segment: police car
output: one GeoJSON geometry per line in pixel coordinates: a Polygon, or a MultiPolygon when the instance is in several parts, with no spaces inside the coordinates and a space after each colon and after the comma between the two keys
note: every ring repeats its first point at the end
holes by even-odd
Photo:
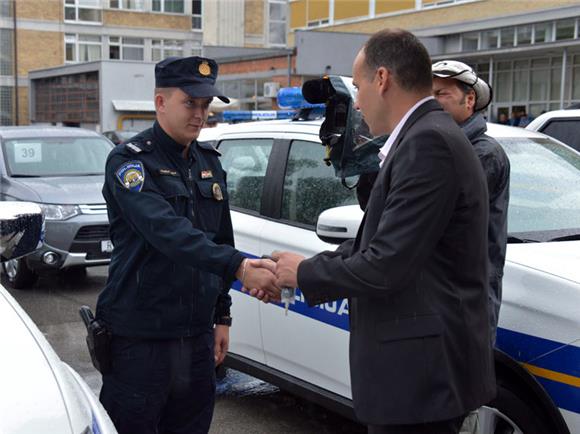
{"type": "MultiPolygon", "coordinates": [[[[543,134],[489,123],[488,134],[500,141],[511,161],[511,195],[508,228],[510,234],[503,282],[504,292],[497,340],[496,369],[499,395],[491,404],[478,410],[478,433],[580,433],[580,165],[580,153],[543,134]]],[[[204,130],[199,140],[213,140],[222,154],[221,161],[227,173],[228,190],[237,247],[251,257],[258,257],[276,250],[288,250],[308,256],[336,248],[336,243],[355,235],[363,213],[358,206],[354,192],[345,188],[323,161],[325,150],[319,139],[320,121],[290,121],[286,120],[239,124],[204,130]]],[[[227,365],[278,385],[290,391],[352,416],[348,355],[348,302],[343,300],[309,308],[299,290],[287,316],[281,305],[261,303],[241,292],[237,281],[232,290],[234,323],[227,365]]]]}
{"type": "MultiPolygon", "coordinates": [[[[75,434],[112,434],[117,432],[106,412],[86,383],[75,371],[58,357],[42,333],[6,289],[0,285],[0,432],[10,434],[35,434],[42,433],[75,434]]],[[[41,207],[33,203],[5,201],[0,209],[0,257],[3,262],[16,258],[43,245],[39,241],[43,229],[41,207]]]]}

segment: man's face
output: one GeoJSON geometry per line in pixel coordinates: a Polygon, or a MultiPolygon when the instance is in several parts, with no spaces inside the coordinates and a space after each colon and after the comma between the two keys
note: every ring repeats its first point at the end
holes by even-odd
{"type": "Polygon", "coordinates": [[[371,135],[376,136],[385,134],[382,127],[384,123],[384,113],[380,105],[380,96],[379,87],[376,81],[376,72],[370,71],[368,66],[366,65],[364,51],[361,50],[355,59],[353,65],[353,84],[357,89],[357,94],[354,107],[362,112],[363,117],[369,128],[371,135]]]}
{"type": "Polygon", "coordinates": [[[442,106],[444,110],[450,114],[457,123],[462,123],[470,117],[473,113],[473,109],[475,102],[475,94],[473,90],[470,90],[466,95],[460,86],[456,79],[449,79],[434,77],[433,82],[433,95],[442,106]]]}
{"type": "Polygon", "coordinates": [[[185,146],[197,139],[204,124],[207,119],[212,98],[192,98],[180,89],[176,88],[174,89],[165,89],[156,96],[156,103],[157,115],[161,125],[168,135],[177,142],[185,146]]]}

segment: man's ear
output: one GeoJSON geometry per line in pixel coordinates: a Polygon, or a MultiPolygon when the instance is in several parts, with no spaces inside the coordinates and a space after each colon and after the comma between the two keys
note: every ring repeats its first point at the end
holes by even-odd
{"type": "Polygon", "coordinates": [[[161,112],[164,110],[165,106],[165,95],[160,92],[155,94],[154,101],[156,112],[161,112]]]}
{"type": "Polygon", "coordinates": [[[375,76],[380,93],[382,94],[387,91],[390,86],[390,82],[392,78],[390,71],[384,67],[379,67],[376,72],[376,76],[375,76]]]}
{"type": "Polygon", "coordinates": [[[474,90],[471,90],[467,93],[466,98],[466,105],[468,109],[473,110],[475,110],[474,109],[476,102],[476,95],[474,90]]]}

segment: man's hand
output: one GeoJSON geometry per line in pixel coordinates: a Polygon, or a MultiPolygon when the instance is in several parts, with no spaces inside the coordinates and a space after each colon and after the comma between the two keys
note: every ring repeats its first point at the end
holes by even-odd
{"type": "Polygon", "coordinates": [[[223,325],[216,325],[214,329],[214,350],[215,364],[216,366],[220,365],[223,361],[227,353],[229,346],[229,326],[223,325]]]}
{"type": "Polygon", "coordinates": [[[275,273],[276,265],[273,261],[266,259],[253,259],[255,260],[246,259],[236,274],[243,286],[241,291],[246,292],[264,302],[267,303],[271,300],[280,300],[280,288],[277,286],[275,273]]]}
{"type": "Polygon", "coordinates": [[[287,252],[273,252],[272,256],[276,262],[276,269],[275,273],[277,278],[277,286],[281,287],[298,288],[297,276],[298,266],[306,257],[293,253],[287,252]]]}

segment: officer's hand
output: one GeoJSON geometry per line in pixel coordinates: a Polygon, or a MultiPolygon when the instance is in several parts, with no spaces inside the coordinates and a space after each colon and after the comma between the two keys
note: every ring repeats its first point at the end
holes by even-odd
{"type": "Polygon", "coordinates": [[[266,303],[270,301],[279,301],[281,291],[276,282],[276,278],[274,273],[276,269],[276,265],[272,260],[264,259],[248,260],[246,265],[245,274],[242,280],[243,287],[241,291],[247,292],[251,295],[266,303]]]}
{"type": "Polygon", "coordinates": [[[220,365],[223,361],[227,353],[229,346],[229,327],[225,325],[216,325],[214,329],[214,348],[215,364],[216,366],[220,365]]]}

